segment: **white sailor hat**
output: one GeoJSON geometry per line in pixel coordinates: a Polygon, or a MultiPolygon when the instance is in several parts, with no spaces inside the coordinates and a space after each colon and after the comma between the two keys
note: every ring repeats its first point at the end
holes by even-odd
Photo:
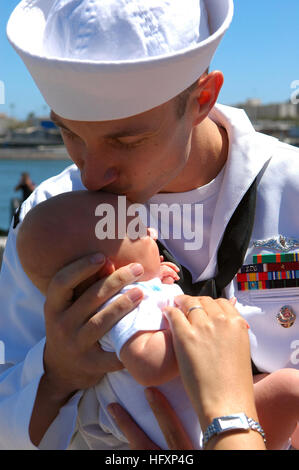
{"type": "Polygon", "coordinates": [[[13,12],[7,26],[8,39],[25,63],[49,107],[62,117],[73,120],[98,121],[120,119],[144,112],[168,101],[195,82],[208,67],[222,37],[229,26],[233,15],[233,0],[22,0],[13,12]]]}

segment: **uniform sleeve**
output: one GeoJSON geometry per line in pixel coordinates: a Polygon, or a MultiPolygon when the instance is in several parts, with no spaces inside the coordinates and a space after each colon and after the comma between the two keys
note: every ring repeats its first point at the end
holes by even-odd
{"type": "Polygon", "coordinates": [[[1,376],[0,374],[0,449],[5,450],[21,449],[30,450],[37,448],[31,442],[28,431],[32,410],[36,394],[40,379],[43,373],[43,365],[42,361],[43,355],[44,341],[42,340],[29,351],[24,361],[14,366],[9,366],[9,364],[2,364],[0,367],[1,376]]]}
{"type": "MultiPolygon", "coordinates": [[[[16,250],[16,243],[17,228],[11,227],[4,252],[0,278],[0,303],[1,307],[0,320],[0,439],[0,449],[36,449],[29,437],[29,424],[39,382],[44,372],[43,365],[43,355],[45,340],[45,332],[43,312],[44,298],[31,282],[24,272],[20,264],[16,250]]],[[[42,442],[43,448],[55,448],[58,441],[61,449],[67,447],[74,433],[77,414],[77,405],[80,397],[78,393],[60,412],[58,417],[51,425],[42,442]]],[[[20,216],[21,220],[24,215],[30,208],[30,202],[26,201],[20,216]]]]}

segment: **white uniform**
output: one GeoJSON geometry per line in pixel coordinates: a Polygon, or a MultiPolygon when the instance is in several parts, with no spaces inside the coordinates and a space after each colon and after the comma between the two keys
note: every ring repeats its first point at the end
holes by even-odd
{"type": "MultiPolygon", "coordinates": [[[[273,138],[256,133],[243,111],[218,105],[211,113],[210,117],[226,128],[229,136],[229,154],[212,221],[209,246],[209,262],[201,274],[191,270],[195,281],[213,277],[216,269],[216,256],[226,225],[243,196],[257,175],[259,180],[256,217],[252,240],[264,240],[280,235],[295,238],[299,235],[298,203],[299,197],[299,150],[282,143],[273,138]]],[[[6,364],[1,366],[3,372],[0,378],[0,447],[7,449],[34,449],[29,439],[28,426],[38,384],[43,371],[44,322],[43,315],[43,298],[30,282],[22,270],[15,249],[16,229],[10,231],[4,256],[0,282],[0,340],[4,343],[6,364]]],[[[294,346],[299,339],[299,318],[291,328],[281,328],[276,319],[276,315],[281,307],[287,304],[299,315],[299,288],[293,288],[238,292],[235,280],[226,289],[227,298],[235,295],[238,299],[238,308],[250,323],[250,335],[253,361],[261,371],[271,371],[288,366],[297,367],[294,346]]],[[[98,402],[93,389],[83,392],[78,392],[61,411],[42,441],[40,448],[76,448],[83,446],[94,449],[121,448],[112,436],[104,434],[98,425],[98,402]]],[[[74,165],[59,175],[41,184],[23,205],[21,219],[34,204],[59,193],[83,188],[79,173],[74,165]]],[[[253,254],[273,252],[270,248],[257,248],[251,242],[244,263],[251,264],[253,254]]],[[[186,251],[185,265],[188,269],[188,257],[192,257],[192,251],[186,251]]]]}

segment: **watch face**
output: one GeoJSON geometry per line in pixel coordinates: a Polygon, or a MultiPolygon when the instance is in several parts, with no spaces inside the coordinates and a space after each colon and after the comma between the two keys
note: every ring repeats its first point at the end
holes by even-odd
{"type": "Polygon", "coordinates": [[[234,414],[236,415],[232,415],[224,417],[218,418],[218,423],[221,431],[224,431],[232,429],[249,429],[249,425],[245,415],[243,414],[234,414]]]}

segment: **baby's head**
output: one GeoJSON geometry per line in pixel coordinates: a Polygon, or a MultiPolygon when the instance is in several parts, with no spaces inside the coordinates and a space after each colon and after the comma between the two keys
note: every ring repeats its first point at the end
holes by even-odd
{"type": "Polygon", "coordinates": [[[134,240],[124,233],[119,239],[117,233],[126,231],[130,224],[137,222],[137,214],[128,217],[128,208],[131,204],[127,199],[125,203],[122,196],[122,212],[118,215],[118,196],[110,193],[98,192],[79,191],[61,194],[39,204],[30,211],[26,216],[20,227],[17,239],[17,248],[21,264],[27,275],[40,291],[45,295],[49,283],[55,274],[64,266],[86,255],[100,252],[110,259],[116,268],[135,262],[141,263],[144,268],[144,274],[140,280],[148,280],[159,276],[160,262],[159,250],[150,230],[145,228],[139,218],[138,232],[145,235],[134,240]],[[99,239],[99,229],[96,237],[96,227],[100,221],[102,229],[105,220],[110,222],[110,234],[107,226],[104,232],[110,235],[104,239],[99,239]],[[100,220],[96,214],[96,210],[99,206],[101,210],[97,214],[106,216],[100,220]],[[111,214],[115,214],[115,220],[111,220],[111,214]],[[111,209],[105,213],[105,208],[111,209]]]}

